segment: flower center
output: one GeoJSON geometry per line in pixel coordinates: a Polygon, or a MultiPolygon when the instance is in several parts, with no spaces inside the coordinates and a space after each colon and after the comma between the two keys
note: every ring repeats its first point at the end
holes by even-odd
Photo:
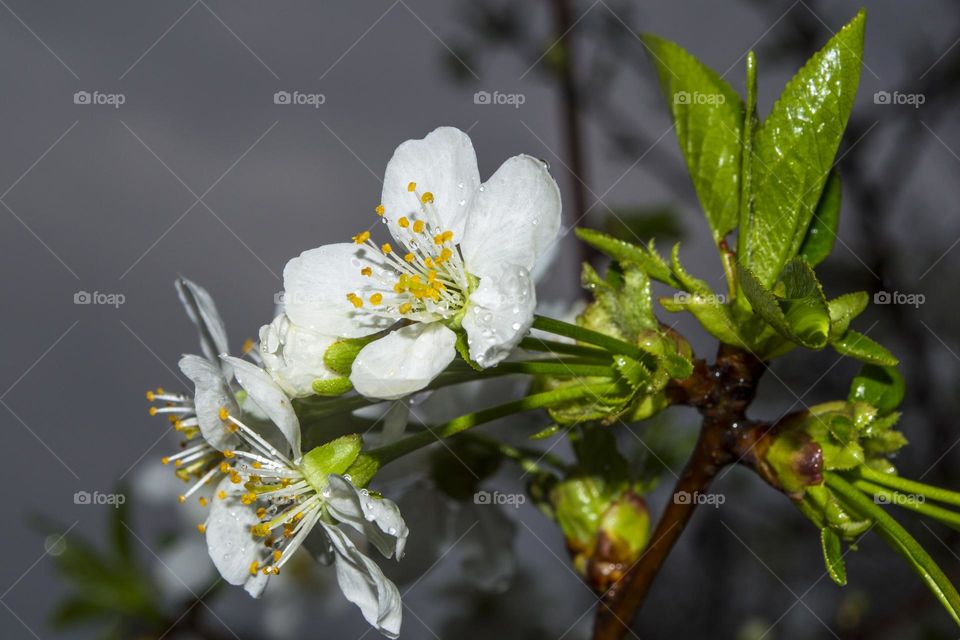
{"type": "MultiPolygon", "coordinates": [[[[453,318],[464,306],[469,290],[469,279],[452,231],[444,229],[431,192],[418,192],[416,183],[410,182],[407,190],[416,196],[420,210],[416,216],[398,218],[392,230],[395,240],[401,245],[395,249],[389,242],[378,246],[372,241],[370,231],[363,231],[352,238],[354,242],[372,251],[375,259],[382,267],[365,266],[359,272],[370,280],[370,285],[360,292],[349,292],[346,297],[353,306],[359,309],[369,304],[375,313],[394,316],[399,315],[415,320],[434,319],[438,316],[444,319],[453,318]]],[[[376,213],[386,222],[384,206],[376,207],[376,213]]]]}

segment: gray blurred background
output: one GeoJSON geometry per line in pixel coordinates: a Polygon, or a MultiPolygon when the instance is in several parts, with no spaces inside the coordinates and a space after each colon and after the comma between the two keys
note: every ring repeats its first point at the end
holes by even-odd
{"type": "MultiPolygon", "coordinates": [[[[548,160],[564,193],[565,221],[643,237],[682,238],[686,265],[715,284],[722,277],[637,31],[650,31],[678,41],[742,90],[743,57],[750,46],[759,52],[761,117],[794,70],[865,4],[868,11],[867,45],[860,91],[840,165],[845,182],[841,242],[820,271],[830,295],[854,289],[924,294],[923,305],[874,305],[860,322],[903,359],[909,392],[903,429],[912,444],[898,463],[907,474],[960,487],[956,417],[960,342],[954,311],[960,236],[957,95],[960,91],[960,8],[953,2],[525,0],[378,0],[367,2],[80,2],[0,0],[0,132],[0,257],[4,308],[0,386],[6,557],[0,568],[0,627],[3,638],[102,637],[96,626],[51,626],[51,613],[73,588],[56,566],[66,547],[88,543],[109,549],[111,505],[75,504],[75,492],[123,492],[130,508],[122,524],[135,559],[173,589],[165,606],[174,637],[280,638],[289,606],[308,612],[302,637],[359,638],[366,628],[357,611],[331,589],[255,603],[238,589],[216,588],[196,604],[210,582],[209,567],[169,560],[171,533],[192,534],[190,521],[155,499],[158,459],[175,445],[160,421],[147,417],[146,388],[184,386],[175,365],[181,353],[196,350],[196,333],[181,311],[171,283],[182,274],[209,288],[227,322],[234,349],[271,317],[284,263],[302,250],[347,237],[370,225],[384,167],[396,145],[446,123],[471,132],[484,178],[511,154],[530,153],[548,160]],[[322,105],[275,104],[277,91],[323,94],[322,105]],[[921,104],[886,104],[877,91],[924,97],[921,104]]],[[[699,512],[658,582],[636,629],[641,638],[948,638],[957,632],[917,579],[873,539],[848,557],[850,585],[842,591],[824,576],[816,532],[783,499],[746,472],[735,470],[717,484],[726,504],[699,512]]],[[[462,585],[456,551],[407,585],[404,638],[588,638],[594,597],[570,570],[560,533],[529,505],[516,512],[519,571],[509,592],[483,596],[462,585]]],[[[765,380],[757,417],[773,417],[804,405],[842,396],[856,367],[827,354],[793,354],[765,380]]],[[[650,502],[657,513],[696,427],[695,416],[677,411],[655,428],[634,427],[623,443],[665,462],[664,483],[650,502]]],[[[574,301],[582,249],[569,236],[539,295],[545,300],[574,301]]],[[[956,578],[960,575],[959,541],[944,530],[910,520],[908,526],[956,578]]],[[[714,345],[687,320],[679,322],[702,356],[711,357],[714,345]]],[[[521,487],[515,474],[503,472],[490,486],[521,487]]]]}

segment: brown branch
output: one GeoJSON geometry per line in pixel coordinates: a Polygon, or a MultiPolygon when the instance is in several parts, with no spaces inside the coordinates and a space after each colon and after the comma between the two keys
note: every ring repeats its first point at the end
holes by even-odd
{"type": "Polygon", "coordinates": [[[693,515],[698,502],[696,496],[707,491],[720,469],[738,460],[746,442],[751,440],[750,433],[766,434],[768,425],[748,422],[745,415],[746,409],[753,398],[764,364],[744,351],[722,344],[713,367],[698,360],[692,377],[671,385],[669,392],[673,400],[696,407],[704,417],[697,443],[675,486],[673,498],[664,511],[651,537],[651,544],[635,565],[628,569],[621,581],[604,594],[595,619],[593,640],[619,640],[624,637],[670,552],[693,515]]]}

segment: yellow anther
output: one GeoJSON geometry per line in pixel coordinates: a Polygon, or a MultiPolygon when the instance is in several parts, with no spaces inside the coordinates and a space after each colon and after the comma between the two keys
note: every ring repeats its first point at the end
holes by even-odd
{"type": "Polygon", "coordinates": [[[230,422],[225,425],[226,428],[228,432],[233,433],[237,432],[238,431],[238,427],[234,423],[230,422]]]}
{"type": "Polygon", "coordinates": [[[413,229],[415,233],[422,233],[426,226],[424,220],[416,220],[413,225],[413,229]]]}
{"type": "Polygon", "coordinates": [[[220,490],[217,494],[218,499],[223,500],[227,499],[227,495],[224,490],[220,490]]]}
{"type": "Polygon", "coordinates": [[[180,460],[176,460],[174,464],[176,466],[174,467],[179,467],[184,463],[180,460]]]}
{"type": "Polygon", "coordinates": [[[227,408],[225,407],[221,407],[219,411],[219,417],[221,421],[227,421],[229,417],[229,412],[227,408]]]}
{"type": "Polygon", "coordinates": [[[234,472],[235,473],[231,473],[230,478],[231,483],[235,484],[239,484],[241,482],[241,478],[239,474],[234,472]]]}
{"type": "Polygon", "coordinates": [[[381,293],[375,293],[369,297],[370,304],[377,305],[381,304],[383,297],[381,293]]]}
{"type": "Polygon", "coordinates": [[[181,494],[178,498],[179,504],[180,502],[182,504],[186,502],[186,496],[182,495],[181,494]]]}
{"type": "Polygon", "coordinates": [[[282,552],[276,549],[273,553],[273,558],[274,562],[279,562],[279,561],[282,557],[282,552]]]}
{"type": "Polygon", "coordinates": [[[222,453],[225,458],[230,459],[234,457],[235,457],[235,455],[233,451],[228,449],[224,449],[222,453]]]}
{"type": "Polygon", "coordinates": [[[385,212],[385,207],[381,204],[375,208],[375,213],[379,216],[383,216],[385,212]]]}
{"type": "Polygon", "coordinates": [[[208,502],[206,498],[202,496],[198,499],[199,504],[204,507],[207,506],[208,502]]]}
{"type": "Polygon", "coordinates": [[[409,182],[408,186],[407,187],[408,192],[413,192],[416,190],[416,186],[417,186],[415,182],[409,182]]]}
{"type": "Polygon", "coordinates": [[[453,255],[452,251],[448,248],[444,248],[441,253],[440,258],[443,262],[448,261],[453,255]]]}
{"type": "Polygon", "coordinates": [[[384,243],[381,247],[381,249],[382,253],[386,254],[390,254],[392,251],[392,246],[388,243],[384,243]]]}
{"type": "Polygon", "coordinates": [[[361,308],[363,305],[363,300],[358,296],[354,293],[349,293],[346,297],[352,304],[356,308],[361,308]]]}
{"type": "Polygon", "coordinates": [[[412,304],[410,303],[403,303],[399,308],[399,313],[401,314],[405,314],[409,313],[412,309],[412,304]]]}
{"type": "Polygon", "coordinates": [[[431,269],[428,273],[428,282],[433,283],[436,281],[437,277],[437,271],[431,269]]]}
{"type": "Polygon", "coordinates": [[[404,216],[398,219],[398,225],[403,228],[407,228],[409,226],[409,222],[408,218],[404,216]]]}
{"type": "Polygon", "coordinates": [[[427,267],[432,269],[435,265],[434,259],[428,256],[424,259],[424,263],[427,267]]]}
{"type": "Polygon", "coordinates": [[[362,276],[368,277],[372,276],[372,268],[368,266],[369,267],[366,267],[362,268],[360,272],[362,276]]]}
{"type": "Polygon", "coordinates": [[[268,525],[264,523],[260,523],[251,527],[251,534],[256,537],[265,537],[269,535],[270,529],[268,525]]]}
{"type": "Polygon", "coordinates": [[[226,461],[220,463],[219,469],[221,473],[225,474],[229,474],[231,472],[232,468],[226,461]]]}
{"type": "Polygon", "coordinates": [[[249,571],[251,575],[255,575],[259,572],[260,566],[258,561],[254,560],[251,564],[249,568],[249,571]]]}
{"type": "Polygon", "coordinates": [[[169,457],[165,456],[162,459],[161,457],[161,462],[164,466],[165,465],[169,464],[169,457]]]}
{"type": "Polygon", "coordinates": [[[434,236],[434,241],[436,245],[442,245],[444,241],[443,236],[443,234],[438,234],[434,236]]]}
{"type": "Polygon", "coordinates": [[[266,507],[259,507],[256,512],[257,517],[260,519],[264,518],[266,515],[267,510],[266,507]]]}
{"type": "Polygon", "coordinates": [[[430,192],[425,192],[421,197],[421,202],[425,204],[431,203],[434,201],[434,197],[432,193],[430,192]]]}
{"type": "Polygon", "coordinates": [[[153,402],[155,398],[155,394],[152,390],[148,390],[146,393],[146,397],[148,401],[153,402]]]}
{"type": "Polygon", "coordinates": [[[242,348],[242,353],[246,354],[250,352],[254,347],[254,341],[249,338],[244,341],[242,348]]]}
{"type": "Polygon", "coordinates": [[[356,235],[351,239],[357,244],[362,244],[368,241],[371,235],[369,231],[365,231],[356,235]]]}
{"type": "Polygon", "coordinates": [[[249,505],[256,501],[257,497],[256,493],[251,492],[244,494],[241,498],[241,503],[245,505],[249,505]]]}
{"type": "Polygon", "coordinates": [[[444,242],[448,242],[452,240],[454,236],[454,232],[451,230],[446,230],[441,234],[444,242]]]}
{"type": "Polygon", "coordinates": [[[152,416],[156,416],[158,411],[156,407],[150,407],[149,410],[149,415],[152,416]]]}
{"type": "Polygon", "coordinates": [[[415,258],[414,254],[412,253],[408,253],[404,256],[403,260],[409,263],[410,263],[414,262],[415,258]]]}
{"type": "Polygon", "coordinates": [[[258,469],[262,468],[262,463],[258,462],[259,461],[255,461],[251,464],[254,469],[258,469]]]}
{"type": "Polygon", "coordinates": [[[199,523],[197,526],[197,531],[198,529],[199,533],[204,534],[206,530],[206,525],[203,523],[199,523]]]}

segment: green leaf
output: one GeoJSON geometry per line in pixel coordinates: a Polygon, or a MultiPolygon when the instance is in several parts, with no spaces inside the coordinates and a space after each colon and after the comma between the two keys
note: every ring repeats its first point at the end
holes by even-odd
{"type": "Polygon", "coordinates": [[[674,287],[680,287],[664,259],[657,253],[652,242],[645,248],[610,236],[599,231],[583,228],[578,228],[574,231],[578,237],[587,244],[625,266],[631,264],[639,268],[652,278],[674,287]]]}
{"type": "Polygon", "coordinates": [[[704,296],[683,292],[679,292],[671,297],[664,297],[659,300],[664,309],[670,312],[688,311],[697,319],[706,331],[724,343],[744,348],[748,347],[747,341],[741,334],[729,307],[721,296],[711,295],[704,296]]]}
{"type": "Polygon", "coordinates": [[[584,263],[582,271],[582,285],[594,296],[594,301],[588,305],[579,318],[581,326],[615,337],[635,346],[639,336],[649,330],[658,328],[658,322],[652,311],[651,287],[649,279],[644,271],[632,265],[627,265],[622,274],[613,270],[603,279],[589,264],[584,263]]]}
{"type": "Polygon", "coordinates": [[[740,97],[721,77],[675,43],[648,34],[643,38],[657,70],[662,90],[670,105],[679,143],[696,191],[716,242],[720,240],[737,225],[740,197],[739,177],[741,165],[741,131],[743,119],[743,106],[740,97]]]}
{"type": "Polygon", "coordinates": [[[789,263],[777,288],[783,293],[779,296],[765,287],[749,268],[742,264],[738,264],[738,278],[742,291],[756,313],[785,338],[812,349],[820,349],[827,343],[829,328],[829,312],[820,285],[809,266],[798,257],[789,263]]]}
{"type": "Polygon", "coordinates": [[[900,362],[886,348],[864,335],[854,330],[848,330],[843,336],[835,340],[831,344],[838,353],[855,358],[869,364],[884,366],[895,366],[900,362]]]}
{"type": "Polygon", "coordinates": [[[824,260],[832,251],[837,235],[841,204],[841,184],[838,171],[832,170],[826,183],[800,250],[800,254],[811,266],[815,266],[824,260]]]}
{"type": "Polygon", "coordinates": [[[844,294],[828,302],[828,306],[830,318],[830,337],[833,339],[846,333],[851,321],[864,311],[869,302],[869,295],[863,291],[844,294]]]}
{"type": "Polygon", "coordinates": [[[845,566],[843,558],[841,541],[840,536],[831,529],[824,527],[821,531],[821,540],[824,556],[825,566],[832,580],[840,586],[845,586],[847,582],[845,566]]]}
{"type": "Polygon", "coordinates": [[[876,408],[882,414],[886,414],[897,408],[903,400],[905,393],[905,384],[904,380],[895,367],[866,364],[854,378],[849,391],[848,398],[851,402],[856,401],[866,402],[876,408]]]}
{"type": "Polygon", "coordinates": [[[769,286],[789,259],[800,250],[833,163],[852,108],[860,76],[865,16],[862,10],[853,20],[836,34],[788,83],[766,121],[759,126],[754,139],[754,153],[750,160],[753,200],[746,233],[741,233],[742,246],[738,248],[738,253],[762,284],[769,286]]]}

